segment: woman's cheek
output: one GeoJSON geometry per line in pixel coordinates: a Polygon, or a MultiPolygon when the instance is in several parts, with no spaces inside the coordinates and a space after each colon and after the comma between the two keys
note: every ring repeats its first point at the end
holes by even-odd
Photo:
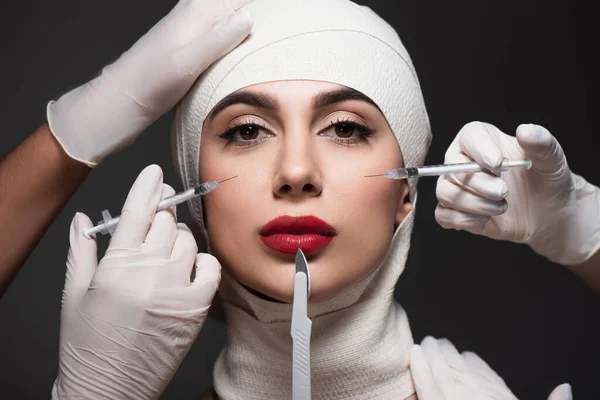
{"type": "Polygon", "coordinates": [[[264,201],[266,193],[270,193],[270,186],[266,185],[264,179],[257,179],[257,175],[241,168],[237,178],[225,183],[216,190],[208,195],[206,209],[209,216],[209,222],[214,221],[214,225],[209,225],[210,230],[217,231],[215,237],[228,237],[233,241],[248,238],[259,231],[261,226],[269,220],[276,217],[267,213],[269,204],[264,201]]]}
{"type": "Polygon", "coordinates": [[[396,201],[399,197],[401,183],[397,181],[393,181],[383,177],[365,178],[365,172],[357,172],[351,176],[340,176],[336,177],[337,182],[335,192],[340,199],[345,199],[346,206],[357,210],[362,210],[360,214],[368,215],[372,212],[381,212],[385,211],[387,215],[391,208],[395,208],[396,201]]]}

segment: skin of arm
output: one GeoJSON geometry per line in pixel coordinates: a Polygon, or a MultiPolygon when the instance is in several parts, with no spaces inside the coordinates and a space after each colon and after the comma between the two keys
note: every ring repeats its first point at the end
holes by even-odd
{"type": "Polygon", "coordinates": [[[600,295],[600,251],[597,251],[593,256],[584,262],[580,264],[571,266],[565,266],[570,270],[578,276],[598,294],[600,295]]]}
{"type": "Polygon", "coordinates": [[[92,169],[84,164],[69,157],[51,133],[46,122],[0,161],[0,239],[0,297],[2,296],[48,227],[92,169]]]}

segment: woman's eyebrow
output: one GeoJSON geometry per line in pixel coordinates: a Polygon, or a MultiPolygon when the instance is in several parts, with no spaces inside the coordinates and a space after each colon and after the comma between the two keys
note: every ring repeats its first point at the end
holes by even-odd
{"type": "MultiPolygon", "coordinates": [[[[266,94],[247,92],[242,91],[233,93],[225,97],[214,107],[207,117],[207,119],[213,119],[221,112],[232,105],[239,104],[244,104],[276,111],[280,108],[276,99],[266,94]]],[[[323,92],[314,96],[312,100],[312,105],[313,109],[321,108],[339,102],[351,100],[365,101],[379,109],[379,107],[368,97],[362,93],[352,88],[342,88],[336,90],[323,92]]]]}
{"type": "Polygon", "coordinates": [[[224,98],[216,105],[214,107],[206,119],[213,119],[226,108],[236,104],[244,104],[276,111],[280,108],[276,99],[266,94],[263,94],[247,92],[241,91],[243,92],[236,92],[229,95],[224,98]]]}
{"type": "Polygon", "coordinates": [[[371,99],[362,93],[354,89],[348,87],[335,90],[323,92],[318,94],[313,97],[312,106],[315,109],[320,108],[339,102],[350,100],[355,100],[368,102],[378,108],[379,108],[371,99]]]}

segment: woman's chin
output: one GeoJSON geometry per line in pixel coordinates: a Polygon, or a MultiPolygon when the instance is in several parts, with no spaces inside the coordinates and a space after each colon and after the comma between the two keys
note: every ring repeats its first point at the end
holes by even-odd
{"type": "MultiPolygon", "coordinates": [[[[270,279],[244,286],[257,296],[266,300],[287,303],[292,303],[294,296],[294,281],[295,269],[290,267],[290,271],[286,271],[276,276],[272,276],[270,279]]],[[[311,274],[310,296],[307,303],[315,303],[326,300],[334,296],[344,287],[344,283],[333,279],[329,274],[325,274],[314,271],[311,274]]]]}
{"type": "MultiPolygon", "coordinates": [[[[292,303],[294,296],[294,283],[296,271],[295,261],[293,256],[282,258],[261,254],[252,254],[244,260],[230,259],[222,264],[232,277],[256,295],[262,299],[288,303],[292,303]]],[[[308,299],[308,303],[315,303],[327,300],[335,296],[347,288],[353,286],[374,270],[385,255],[382,248],[370,266],[366,257],[357,257],[356,252],[344,251],[328,251],[320,254],[307,256],[308,270],[310,277],[310,295],[308,299]]],[[[231,252],[223,254],[235,254],[231,252]]]]}

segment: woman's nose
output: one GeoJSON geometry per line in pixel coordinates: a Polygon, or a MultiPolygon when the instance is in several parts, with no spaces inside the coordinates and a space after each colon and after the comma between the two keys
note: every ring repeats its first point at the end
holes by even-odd
{"type": "Polygon", "coordinates": [[[322,191],[323,182],[318,160],[310,139],[310,134],[304,133],[303,138],[286,138],[278,156],[278,169],[274,177],[273,184],[273,191],[276,196],[281,197],[311,197],[318,196],[322,191]]]}

